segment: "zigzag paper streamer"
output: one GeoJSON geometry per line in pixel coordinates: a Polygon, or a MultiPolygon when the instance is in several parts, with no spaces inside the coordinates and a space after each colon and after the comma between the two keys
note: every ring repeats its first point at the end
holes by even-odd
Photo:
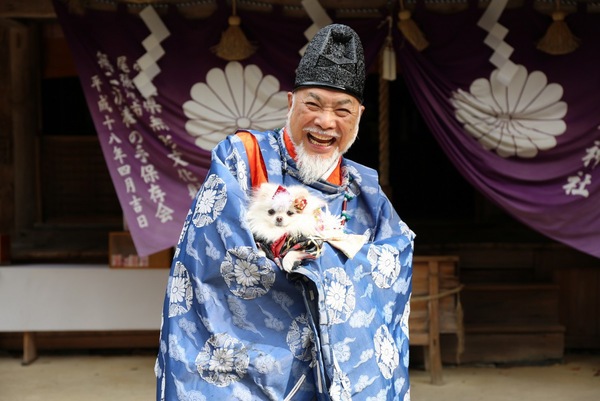
{"type": "MultiPolygon", "coordinates": [[[[305,37],[310,41],[319,30],[324,27],[332,23],[331,19],[326,12],[326,11],[321,5],[318,0],[302,0],[301,3],[302,5],[313,22],[313,23],[304,33],[305,37]]],[[[299,50],[300,55],[303,55],[308,45],[308,43],[299,50]]]]}
{"type": "Polygon", "coordinates": [[[170,33],[152,6],[148,6],[143,10],[139,14],[151,33],[142,43],[146,53],[136,61],[141,71],[137,75],[133,80],[133,82],[142,95],[146,98],[157,95],[158,91],[152,82],[153,78],[161,72],[157,62],[165,53],[160,43],[171,34],[170,33]]]}
{"type": "Polygon", "coordinates": [[[514,49],[503,40],[508,33],[508,29],[497,22],[501,14],[505,8],[508,0],[491,0],[491,2],[478,22],[477,25],[489,33],[483,42],[495,51],[489,61],[498,68],[498,80],[503,84],[508,86],[517,71],[517,66],[509,59],[514,49]]]}

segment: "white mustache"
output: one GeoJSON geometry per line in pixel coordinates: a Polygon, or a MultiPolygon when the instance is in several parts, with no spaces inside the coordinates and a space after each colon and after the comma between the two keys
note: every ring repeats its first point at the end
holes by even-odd
{"type": "Polygon", "coordinates": [[[318,134],[316,135],[328,136],[334,138],[339,138],[340,136],[337,132],[333,131],[324,131],[315,127],[307,127],[303,129],[304,132],[318,134]]]}

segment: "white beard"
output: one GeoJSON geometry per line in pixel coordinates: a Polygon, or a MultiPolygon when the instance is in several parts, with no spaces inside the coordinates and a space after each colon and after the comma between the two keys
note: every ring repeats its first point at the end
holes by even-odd
{"type": "Polygon", "coordinates": [[[297,157],[296,161],[301,180],[307,184],[310,184],[322,178],[325,179],[329,178],[324,176],[325,174],[332,171],[334,166],[337,164],[341,155],[337,148],[332,155],[326,158],[322,156],[308,154],[304,148],[304,144],[300,143],[295,146],[297,157]]]}

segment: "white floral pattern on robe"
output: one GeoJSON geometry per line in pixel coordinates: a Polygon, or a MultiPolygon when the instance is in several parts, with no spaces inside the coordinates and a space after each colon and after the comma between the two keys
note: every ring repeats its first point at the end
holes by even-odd
{"type": "MultiPolygon", "coordinates": [[[[350,218],[346,226],[350,233],[368,236],[368,241],[352,260],[326,243],[319,259],[305,262],[292,273],[286,274],[272,261],[261,255],[244,220],[251,185],[246,150],[237,136],[231,135],[214,149],[211,168],[188,213],[175,253],[165,298],[159,352],[155,369],[157,377],[157,400],[328,400],[393,400],[408,401],[410,397],[408,374],[408,319],[412,272],[413,233],[399,217],[379,186],[376,171],[346,160],[342,162],[345,184],[336,186],[323,182],[312,184],[308,189],[326,198],[331,212],[341,214],[344,197],[350,195],[346,211],[350,218]]],[[[294,162],[284,148],[281,131],[253,132],[259,143],[270,181],[286,185],[300,184],[294,162]]]]}

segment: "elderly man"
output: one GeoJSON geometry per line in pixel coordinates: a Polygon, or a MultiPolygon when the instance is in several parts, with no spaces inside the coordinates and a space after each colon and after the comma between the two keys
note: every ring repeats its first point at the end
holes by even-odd
{"type": "Polygon", "coordinates": [[[188,214],[176,249],[165,299],[159,352],[156,367],[158,400],[409,400],[408,361],[408,321],[411,290],[413,234],[399,217],[379,186],[376,172],[342,157],[356,139],[363,109],[362,100],[365,78],[363,49],[357,34],[345,25],[334,24],[321,29],[310,43],[297,69],[294,92],[288,94],[289,111],[286,128],[269,132],[241,131],[223,141],[214,149],[211,168],[188,214]],[[351,255],[325,241],[318,257],[303,261],[290,272],[283,271],[278,264],[261,254],[244,219],[252,189],[267,181],[282,185],[303,185],[327,201],[329,211],[345,221],[344,232],[365,239],[351,255]]]}

